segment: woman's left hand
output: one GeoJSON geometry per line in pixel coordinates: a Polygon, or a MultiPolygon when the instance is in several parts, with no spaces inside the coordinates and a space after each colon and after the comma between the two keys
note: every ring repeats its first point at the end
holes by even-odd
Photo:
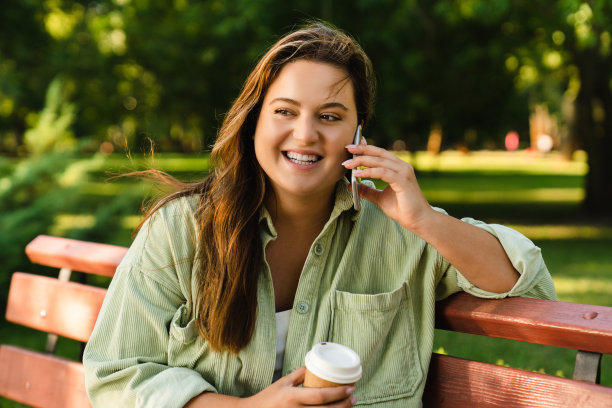
{"type": "Polygon", "coordinates": [[[359,193],[361,197],[379,206],[386,215],[404,227],[412,231],[418,230],[419,225],[423,224],[426,218],[434,212],[424,196],[419,186],[412,166],[405,162],[389,151],[372,145],[347,145],[348,153],[358,156],[343,163],[344,168],[355,169],[362,166],[367,168],[360,170],[356,170],[355,176],[362,178],[375,178],[387,182],[388,186],[382,191],[360,184],[359,193]]]}

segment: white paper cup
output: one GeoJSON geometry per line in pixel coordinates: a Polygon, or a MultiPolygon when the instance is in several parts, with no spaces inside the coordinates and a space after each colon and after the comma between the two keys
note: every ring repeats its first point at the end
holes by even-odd
{"type": "Polygon", "coordinates": [[[350,348],[340,344],[328,342],[322,342],[314,345],[312,349],[308,352],[305,358],[306,372],[303,386],[313,388],[330,387],[342,385],[354,385],[361,377],[362,373],[362,369],[359,356],[350,348]]]}

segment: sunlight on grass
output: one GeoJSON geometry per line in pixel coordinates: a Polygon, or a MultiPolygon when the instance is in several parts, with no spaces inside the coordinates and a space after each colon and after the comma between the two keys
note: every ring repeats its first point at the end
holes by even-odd
{"type": "Polygon", "coordinates": [[[399,157],[410,163],[419,170],[424,171],[454,172],[461,171],[482,171],[505,172],[536,174],[552,174],[583,175],[587,173],[588,167],[584,157],[580,160],[566,160],[559,154],[540,155],[534,152],[520,151],[515,152],[497,151],[477,151],[467,154],[456,151],[444,151],[438,155],[434,155],[427,152],[395,152],[399,157]]]}
{"type": "Polygon", "coordinates": [[[115,154],[108,157],[102,167],[104,170],[113,169],[120,172],[138,169],[142,169],[155,168],[170,172],[177,171],[207,172],[211,164],[209,154],[196,155],[176,154],[168,154],[156,153],[152,161],[149,154],[142,157],[138,157],[132,156],[131,159],[125,155],[115,154]]]}
{"type": "Polygon", "coordinates": [[[82,194],[110,196],[114,197],[136,189],[142,192],[143,196],[151,191],[153,188],[150,183],[144,182],[121,183],[112,181],[110,182],[88,182],[83,185],[80,190],[82,194]]]}
{"type": "Polygon", "coordinates": [[[505,224],[505,225],[518,231],[533,240],[554,239],[552,240],[569,239],[591,239],[595,238],[600,239],[604,238],[608,239],[612,238],[612,227],[606,227],[591,225],[518,225],[505,224]]]}
{"type": "Polygon", "coordinates": [[[142,216],[138,215],[134,215],[132,216],[125,216],[121,218],[121,220],[120,224],[122,228],[128,229],[132,230],[132,229],[136,228],[143,218],[142,216]]]}
{"type": "Polygon", "coordinates": [[[606,306],[612,306],[612,300],[610,295],[612,292],[612,283],[609,279],[589,278],[572,278],[555,276],[553,275],[553,279],[559,300],[568,302],[590,304],[594,304],[606,306]]]}
{"type": "Polygon", "coordinates": [[[574,203],[582,201],[584,197],[584,190],[581,188],[543,188],[539,189],[521,189],[509,191],[463,191],[454,189],[429,191],[424,192],[429,202],[438,203],[510,203],[517,202],[565,202],[574,203]]]}
{"type": "Polygon", "coordinates": [[[55,217],[53,225],[49,228],[49,234],[57,236],[65,236],[68,231],[75,229],[82,229],[94,227],[96,219],[94,215],[90,214],[60,214],[55,217]]]}
{"type": "MultiPolygon", "coordinates": [[[[60,214],[55,217],[53,225],[50,227],[49,234],[57,236],[67,236],[70,231],[77,229],[83,229],[92,228],[96,222],[96,217],[91,214],[60,214]]],[[[129,216],[122,216],[119,225],[126,230],[133,230],[140,222],[142,220],[142,216],[138,215],[133,215],[129,216]]]]}

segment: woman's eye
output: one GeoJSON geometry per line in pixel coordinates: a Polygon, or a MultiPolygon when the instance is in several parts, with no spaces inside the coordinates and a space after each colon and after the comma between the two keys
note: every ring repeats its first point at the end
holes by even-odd
{"type": "Polygon", "coordinates": [[[277,109],[274,111],[276,114],[280,114],[282,116],[287,116],[291,115],[291,112],[289,110],[285,109],[277,109]]]}
{"type": "Polygon", "coordinates": [[[320,116],[323,120],[330,121],[337,121],[341,119],[338,116],[330,114],[323,114],[320,116]]]}

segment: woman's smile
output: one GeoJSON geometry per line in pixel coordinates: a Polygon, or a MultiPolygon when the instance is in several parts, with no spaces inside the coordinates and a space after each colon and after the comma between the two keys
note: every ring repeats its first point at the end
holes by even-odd
{"type": "Polygon", "coordinates": [[[290,150],[286,151],[282,151],[283,156],[287,159],[288,164],[292,169],[305,171],[314,169],[320,164],[323,157],[316,153],[294,150],[290,150]]]}

